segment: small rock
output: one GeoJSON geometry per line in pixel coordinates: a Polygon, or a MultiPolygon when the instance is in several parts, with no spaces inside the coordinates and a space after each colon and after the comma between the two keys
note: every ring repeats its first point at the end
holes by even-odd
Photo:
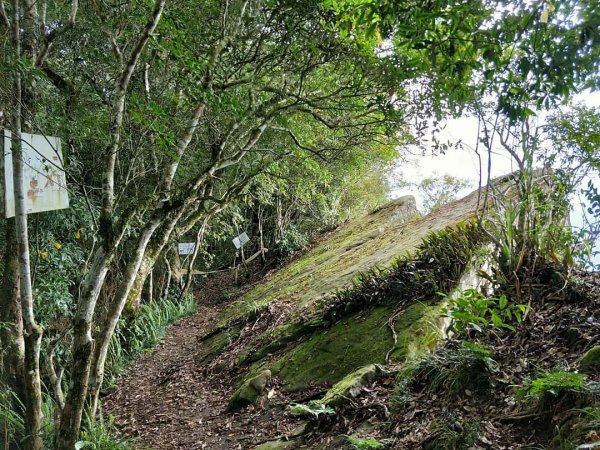
{"type": "Polygon", "coordinates": [[[231,411],[236,410],[253,403],[264,393],[271,378],[271,370],[264,370],[254,377],[247,380],[235,391],[229,403],[228,408],[231,411]]]}
{"type": "Polygon", "coordinates": [[[384,373],[382,366],[378,364],[370,364],[348,375],[332,387],[326,394],[321,401],[323,405],[334,406],[346,403],[352,398],[357,396],[366,385],[374,381],[384,373]]]}
{"type": "Polygon", "coordinates": [[[579,369],[584,372],[600,372],[600,345],[598,345],[593,347],[585,353],[579,364],[579,369]]]}

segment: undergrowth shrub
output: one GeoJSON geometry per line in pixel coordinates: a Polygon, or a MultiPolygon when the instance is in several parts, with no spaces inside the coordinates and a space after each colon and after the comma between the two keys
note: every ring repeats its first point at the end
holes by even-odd
{"type": "Polygon", "coordinates": [[[514,323],[518,324],[522,322],[523,316],[527,311],[527,305],[510,303],[506,296],[502,294],[499,298],[489,297],[485,296],[476,289],[467,289],[458,295],[448,300],[448,305],[446,309],[446,315],[452,319],[448,330],[458,333],[472,329],[480,332],[489,327],[498,328],[502,328],[515,331],[514,323]]]}
{"type": "Polygon", "coordinates": [[[0,383],[0,443],[6,443],[7,447],[9,442],[13,442],[18,439],[24,433],[24,425],[23,418],[15,410],[15,406],[22,410],[23,410],[23,406],[14,392],[4,384],[0,383]]]}
{"type": "Polygon", "coordinates": [[[550,449],[571,450],[600,447],[600,434],[600,404],[597,402],[595,406],[572,410],[569,418],[565,420],[558,430],[549,447],[550,449]]]}
{"type": "Polygon", "coordinates": [[[196,310],[196,304],[192,296],[188,296],[180,301],[173,298],[154,300],[140,306],[139,314],[125,325],[121,324],[112,337],[107,358],[105,375],[103,387],[110,386],[129,366],[136,356],[154,347],[164,335],[169,325],[182,318],[193,314],[196,310]]]}
{"type": "Polygon", "coordinates": [[[390,399],[390,406],[393,412],[400,412],[409,405],[411,398],[411,385],[414,369],[415,371],[415,364],[409,364],[398,372],[390,399]]]}
{"type": "MultiPolygon", "coordinates": [[[[75,445],[74,450],[133,450],[132,438],[120,438],[112,416],[106,421],[101,418],[97,420],[90,420],[87,416],[82,422],[81,432],[79,441],[75,445]]],[[[53,400],[50,396],[45,396],[42,405],[43,420],[42,427],[42,437],[45,449],[53,448],[55,424],[56,406],[53,400]]]]}
{"type": "Polygon", "coordinates": [[[597,400],[600,395],[600,383],[586,380],[587,376],[579,373],[558,370],[556,371],[546,372],[544,375],[537,378],[528,380],[517,392],[516,398],[519,400],[526,400],[534,403],[540,414],[550,414],[561,409],[570,409],[577,405],[581,406],[585,406],[597,400]]]}
{"type": "Polygon", "coordinates": [[[274,253],[277,258],[282,260],[288,257],[297,251],[305,247],[308,243],[309,239],[308,235],[294,228],[292,228],[284,232],[283,236],[275,242],[275,246],[274,253]]]}
{"type": "Polygon", "coordinates": [[[85,424],[81,433],[80,439],[75,445],[75,450],[128,450],[133,449],[132,440],[127,438],[118,438],[116,428],[114,424],[114,417],[111,416],[107,421],[98,420],[94,421],[89,421],[85,424]]]}
{"type": "Polygon", "coordinates": [[[478,439],[481,426],[479,421],[473,420],[462,424],[455,422],[447,421],[441,424],[438,429],[433,432],[427,440],[423,443],[422,448],[426,450],[463,450],[471,448],[475,445],[478,439]]]}
{"type": "Polygon", "coordinates": [[[497,365],[492,356],[492,352],[486,347],[480,344],[463,341],[460,347],[454,348],[447,347],[429,355],[417,363],[412,373],[412,379],[411,386],[419,386],[430,392],[441,393],[451,398],[457,397],[465,394],[467,390],[474,394],[483,394],[488,393],[492,385],[493,374],[497,369],[497,365]]]}

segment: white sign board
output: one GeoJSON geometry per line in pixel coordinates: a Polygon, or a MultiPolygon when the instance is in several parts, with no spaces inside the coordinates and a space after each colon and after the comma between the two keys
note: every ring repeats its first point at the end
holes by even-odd
{"type": "MultiPolygon", "coordinates": [[[[27,213],[33,213],[68,208],[69,202],[65,175],[62,162],[61,143],[60,138],[54,137],[22,133],[22,151],[27,213]]],[[[10,131],[5,129],[4,133],[3,146],[4,157],[3,161],[4,191],[4,214],[7,218],[15,216],[15,205],[13,179],[13,172],[10,131]]]]}
{"type": "Polygon", "coordinates": [[[191,242],[192,243],[179,243],[178,246],[178,251],[179,255],[189,255],[194,253],[195,247],[195,243],[191,242]]]}
{"type": "Polygon", "coordinates": [[[238,249],[239,249],[246,243],[250,240],[246,232],[243,232],[243,233],[233,239],[232,241],[237,250],[238,249]]]}

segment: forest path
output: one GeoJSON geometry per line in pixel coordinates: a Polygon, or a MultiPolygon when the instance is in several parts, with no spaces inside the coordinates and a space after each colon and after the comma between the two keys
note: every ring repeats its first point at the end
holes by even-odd
{"type": "Polygon", "coordinates": [[[126,374],[119,380],[117,389],[105,398],[103,402],[106,415],[114,416],[116,425],[123,434],[135,438],[135,448],[160,450],[183,449],[249,449],[275,435],[282,434],[284,426],[282,407],[263,409],[249,408],[234,414],[225,411],[231,392],[231,381],[222,376],[206,374],[202,367],[197,364],[195,357],[203,344],[199,340],[216,320],[222,305],[199,305],[197,313],[172,325],[162,342],[151,351],[138,358],[126,374]]]}

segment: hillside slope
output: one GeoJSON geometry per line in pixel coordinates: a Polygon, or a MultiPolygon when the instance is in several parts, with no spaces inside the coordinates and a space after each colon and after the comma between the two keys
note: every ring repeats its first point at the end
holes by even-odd
{"type": "Polygon", "coordinates": [[[411,198],[403,198],[339,228],[299,258],[268,277],[226,306],[216,299],[200,306],[200,313],[177,324],[155,352],[141,357],[104,404],[124,434],[138,437],[140,448],[168,449],[299,448],[523,448],[587,438],[597,419],[581,419],[584,413],[593,418],[597,372],[592,351],[586,377],[574,375],[583,397],[568,395],[552,408],[557,417],[536,409],[537,401],[527,387],[528,380],[545,376],[539,371],[578,371],[583,353],[598,346],[598,280],[585,276],[567,278],[549,266],[543,269],[531,307],[515,333],[504,327],[484,329],[474,342],[471,328],[447,337],[446,299],[472,288],[486,289],[485,282],[476,275],[490,257],[484,236],[474,222],[479,195],[478,191],[421,219],[411,198]],[[519,401],[515,386],[524,386],[526,402],[519,401]],[[553,438],[557,427],[562,429],[563,437],[553,438]],[[580,426],[573,439],[571,426],[580,426]]]}
{"type": "MultiPolygon", "coordinates": [[[[256,401],[283,418],[289,401],[321,393],[348,374],[368,364],[411,358],[432,348],[441,336],[435,324],[440,312],[436,291],[452,291],[471,260],[472,228],[466,226],[476,211],[479,196],[476,192],[421,219],[410,196],[401,198],[366,216],[345,224],[301,257],[275,273],[229,305],[201,305],[203,312],[177,325],[153,353],[140,358],[115,392],[106,399],[106,407],[125,433],[143,436],[142,442],[156,448],[193,448],[199,441],[210,442],[209,448],[234,448],[228,439],[219,447],[221,438],[207,438],[208,430],[199,430],[193,434],[180,433],[182,425],[208,420],[201,411],[212,404],[216,424],[251,414],[255,407],[245,408],[239,413],[229,413],[256,401]],[[171,418],[162,425],[168,405],[177,405],[179,410],[166,414],[171,418]],[[344,300],[350,292],[361,292],[362,299],[344,300]],[[446,229],[456,230],[431,239],[430,232],[441,232],[446,229]],[[373,279],[381,280],[374,294],[369,283],[373,279]],[[441,282],[435,281],[435,272],[449,274],[441,282]],[[252,392],[243,392],[250,382],[252,392]],[[453,239],[459,239],[460,245],[452,245],[453,239]],[[360,276],[373,270],[373,276],[360,276]]],[[[265,440],[273,431],[268,425],[254,436],[254,442],[265,440]]]]}

